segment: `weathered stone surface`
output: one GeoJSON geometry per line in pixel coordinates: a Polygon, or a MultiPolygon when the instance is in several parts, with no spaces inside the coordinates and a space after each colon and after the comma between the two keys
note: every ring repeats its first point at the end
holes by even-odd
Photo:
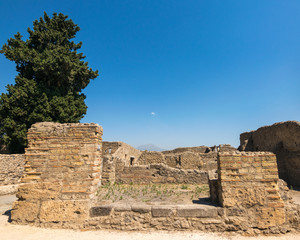
{"type": "Polygon", "coordinates": [[[89,215],[89,213],[88,215],[90,205],[89,201],[83,200],[50,200],[48,201],[42,201],[41,206],[39,217],[40,221],[43,222],[64,222],[62,221],[70,222],[74,222],[83,221],[87,219],[88,219],[89,215]]]}
{"type": "Polygon", "coordinates": [[[0,186],[0,196],[2,195],[15,194],[17,192],[18,188],[19,185],[17,184],[13,185],[8,185],[0,186]]]}
{"type": "Polygon", "coordinates": [[[28,147],[25,154],[25,169],[22,179],[23,184],[19,187],[17,195],[19,199],[15,204],[12,221],[32,222],[33,220],[38,224],[42,224],[47,227],[50,223],[55,223],[61,226],[80,224],[89,218],[90,198],[95,195],[97,188],[101,178],[102,154],[102,128],[96,124],[88,124],[70,123],[64,124],[44,122],[34,124],[28,131],[28,147]]]}
{"type": "Polygon", "coordinates": [[[242,152],[219,153],[218,160],[218,184],[213,186],[218,193],[218,201],[225,209],[225,216],[232,220],[227,223],[246,229],[250,227],[246,224],[262,229],[272,227],[279,226],[285,223],[285,218],[284,203],[280,196],[278,184],[278,175],[276,165],[276,158],[274,154],[265,152],[248,153],[242,152]]]}
{"type": "Polygon", "coordinates": [[[14,221],[24,223],[28,222],[31,223],[37,221],[38,221],[38,216],[40,208],[40,204],[38,201],[36,202],[16,201],[13,205],[11,213],[11,220],[14,221]]]}
{"type": "Polygon", "coordinates": [[[114,204],[113,207],[115,212],[120,212],[131,211],[131,206],[128,204],[114,204]]]}
{"type": "Polygon", "coordinates": [[[213,207],[206,206],[188,205],[181,205],[183,206],[178,206],[176,210],[177,212],[177,216],[182,217],[189,217],[206,218],[213,218],[218,216],[217,208],[213,207]]]}
{"type": "Polygon", "coordinates": [[[21,200],[31,200],[29,201],[36,200],[40,200],[57,199],[60,193],[62,185],[61,183],[41,182],[42,183],[37,183],[21,184],[18,189],[17,195],[15,196],[21,200]]]}
{"type": "Polygon", "coordinates": [[[104,216],[108,216],[110,215],[112,210],[112,206],[110,205],[104,205],[106,206],[102,206],[92,207],[90,210],[90,216],[93,217],[104,216]]]}
{"type": "Polygon", "coordinates": [[[169,206],[163,205],[165,206],[152,206],[151,210],[153,218],[154,217],[168,217],[174,214],[174,210],[173,212],[174,206],[169,206]]]}
{"type": "Polygon", "coordinates": [[[243,151],[270,151],[276,154],[279,174],[279,177],[286,181],[290,185],[296,186],[300,186],[300,122],[294,121],[289,121],[283,122],[276,123],[270,126],[261,127],[255,131],[247,132],[240,134],[240,145],[239,149],[243,151]]]}
{"type": "Polygon", "coordinates": [[[8,185],[19,184],[24,170],[25,156],[22,154],[0,154],[0,186],[4,185],[8,185]]]}
{"type": "Polygon", "coordinates": [[[208,176],[207,171],[197,170],[188,170],[172,168],[164,164],[152,164],[145,166],[146,165],[134,166],[125,166],[121,169],[116,172],[116,182],[129,184],[130,183],[144,184],[155,183],[166,183],[189,184],[206,184],[208,181],[208,176]]]}
{"type": "Polygon", "coordinates": [[[132,211],[134,212],[143,213],[147,213],[151,211],[151,206],[147,205],[146,205],[135,204],[131,206],[132,211]]]}

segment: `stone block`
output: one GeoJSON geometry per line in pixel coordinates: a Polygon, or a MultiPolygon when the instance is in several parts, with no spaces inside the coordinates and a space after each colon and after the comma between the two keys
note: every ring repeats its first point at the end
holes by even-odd
{"type": "Polygon", "coordinates": [[[117,204],[113,205],[113,207],[115,212],[120,212],[131,211],[131,206],[128,204],[117,204]]]}
{"type": "Polygon", "coordinates": [[[110,215],[112,210],[112,206],[110,205],[106,205],[104,206],[100,206],[92,207],[90,210],[90,216],[93,217],[104,216],[108,216],[110,215]]]}
{"type": "Polygon", "coordinates": [[[87,219],[88,219],[90,202],[87,200],[63,200],[65,201],[59,200],[50,200],[48,201],[44,201],[41,203],[40,216],[40,221],[43,222],[74,222],[83,221],[87,219]]]}
{"type": "Polygon", "coordinates": [[[30,183],[26,184],[23,184],[19,186],[18,191],[16,195],[19,199],[32,201],[33,200],[40,200],[57,199],[60,191],[61,189],[61,184],[59,183],[30,183]]]}
{"type": "Polygon", "coordinates": [[[206,218],[213,218],[218,216],[218,212],[216,207],[203,206],[189,205],[181,205],[183,206],[178,206],[176,210],[177,210],[177,216],[180,217],[189,217],[206,218]]]}
{"type": "Polygon", "coordinates": [[[151,211],[151,206],[149,205],[132,205],[131,207],[132,211],[140,213],[144,214],[142,213],[147,213],[151,211]]]}
{"type": "Polygon", "coordinates": [[[153,218],[154,217],[168,217],[172,215],[173,213],[173,208],[172,206],[168,206],[164,205],[166,206],[152,206],[151,210],[153,218]]]}
{"type": "Polygon", "coordinates": [[[37,202],[18,201],[14,202],[11,213],[11,217],[12,221],[20,222],[25,223],[29,222],[33,222],[37,220],[40,206],[40,204],[41,203],[37,202]]]}

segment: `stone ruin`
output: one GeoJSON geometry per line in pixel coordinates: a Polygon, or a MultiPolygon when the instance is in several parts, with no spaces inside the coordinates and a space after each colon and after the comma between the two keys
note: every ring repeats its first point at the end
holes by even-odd
{"type": "Polygon", "coordinates": [[[180,184],[184,183],[197,184],[206,184],[208,179],[208,175],[214,175],[217,168],[217,160],[218,152],[231,151],[235,151],[237,150],[229,145],[223,145],[211,147],[202,146],[196,147],[179,148],[169,151],[158,152],[152,151],[140,151],[123,142],[103,142],[103,162],[102,183],[137,183],[141,184],[154,183],[175,183],[180,184]]]}
{"type": "Polygon", "coordinates": [[[276,123],[270,126],[261,127],[255,131],[247,132],[240,134],[240,145],[239,150],[244,151],[269,151],[275,153],[277,157],[277,162],[279,173],[279,177],[285,181],[290,185],[296,187],[300,187],[300,122],[294,121],[289,121],[285,122],[276,123]]]}
{"type": "Polygon", "coordinates": [[[212,149],[202,152],[201,148],[180,149],[160,153],[154,152],[141,152],[124,143],[118,142],[111,143],[102,141],[102,128],[96,124],[78,124],[36,123],[28,130],[28,147],[25,154],[25,168],[17,194],[18,199],[14,204],[11,213],[12,223],[29,224],[46,227],[56,227],[80,229],[100,229],[145,230],[150,229],[171,230],[235,231],[248,234],[265,233],[283,233],[293,230],[300,230],[300,207],[291,203],[286,185],[279,180],[275,154],[268,152],[240,152],[232,149],[228,146],[223,146],[227,151],[215,148],[216,152],[212,149]],[[124,183],[133,182],[141,184],[150,182],[157,183],[188,183],[198,184],[204,182],[209,183],[212,203],[208,205],[197,204],[177,205],[171,203],[167,205],[128,204],[122,205],[97,205],[95,198],[97,189],[101,184],[109,182],[124,183]],[[209,166],[215,166],[217,173],[210,176],[209,171],[213,171],[209,166]],[[211,164],[203,157],[214,153],[211,158],[211,164]],[[194,159],[189,162],[184,159],[194,159]]]}

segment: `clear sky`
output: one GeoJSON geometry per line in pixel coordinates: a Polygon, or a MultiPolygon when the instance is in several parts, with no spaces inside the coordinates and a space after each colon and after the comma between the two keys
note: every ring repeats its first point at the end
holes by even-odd
{"type": "MultiPolygon", "coordinates": [[[[104,127],[104,140],[115,141],[123,141],[134,146],[150,143],[166,149],[182,146],[215,145],[226,143],[239,146],[239,133],[281,121],[300,119],[300,0],[294,0],[234,0],[209,0],[205,1],[197,0],[142,0],[54,1],[30,0],[14,1],[0,0],[1,19],[0,24],[0,42],[1,46],[18,31],[25,37],[27,28],[32,26],[33,21],[43,15],[44,10],[50,15],[54,12],[60,12],[70,17],[81,29],[75,40],[83,42],[82,51],[93,70],[98,69],[100,75],[84,91],[87,97],[88,112],[81,122],[96,122],[104,127]]],[[[4,92],[6,84],[13,83],[16,74],[15,64],[0,55],[0,92],[4,92]]]]}

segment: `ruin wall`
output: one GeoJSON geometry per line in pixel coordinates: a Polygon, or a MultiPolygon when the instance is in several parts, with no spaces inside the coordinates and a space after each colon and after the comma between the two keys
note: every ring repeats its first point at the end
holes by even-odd
{"type": "Polygon", "coordinates": [[[154,151],[143,151],[137,161],[137,164],[140,165],[145,165],[154,164],[165,163],[165,157],[163,153],[154,151]]]}
{"type": "Polygon", "coordinates": [[[280,196],[278,182],[279,181],[275,154],[264,152],[251,153],[239,152],[219,153],[218,160],[218,176],[216,187],[213,198],[218,201],[221,206],[225,208],[225,214],[230,214],[231,210],[243,212],[239,218],[240,223],[248,224],[250,223],[253,228],[265,229],[271,227],[279,226],[285,224],[285,214],[284,203],[280,196]]]}
{"type": "Polygon", "coordinates": [[[136,166],[124,166],[123,168],[119,168],[116,174],[116,182],[119,183],[131,184],[132,183],[137,184],[141,184],[160,183],[165,184],[169,183],[176,184],[208,184],[208,175],[206,171],[194,170],[187,170],[172,168],[164,164],[150,164],[152,165],[136,166]]]}
{"type": "MultiPolygon", "coordinates": [[[[214,185],[216,198],[222,206],[194,204],[180,205],[175,204],[165,205],[152,205],[132,203],[97,206],[95,195],[100,184],[102,160],[102,128],[95,124],[77,124],[37,123],[30,128],[28,134],[28,147],[25,154],[25,170],[22,177],[23,184],[19,187],[17,195],[18,199],[14,204],[11,213],[11,220],[15,223],[30,224],[45,227],[83,229],[147,230],[152,229],[171,230],[237,231],[241,233],[252,234],[261,233],[285,233],[293,228],[300,230],[299,220],[300,209],[295,215],[294,209],[286,209],[279,193],[277,168],[275,155],[271,153],[242,153],[238,152],[224,153],[218,153],[218,179],[214,185]],[[290,221],[294,221],[292,226],[290,221]]],[[[174,174],[178,174],[182,181],[192,176],[194,170],[171,169],[167,166],[154,164],[144,169],[140,166],[126,166],[124,160],[115,156],[115,170],[120,173],[124,172],[129,175],[138,176],[148,176],[145,172],[136,175],[136,171],[150,170],[152,177],[176,178],[174,174]]]]}
{"type": "Polygon", "coordinates": [[[75,124],[77,123],[64,124],[45,122],[35,124],[27,131],[28,147],[25,152],[25,169],[21,180],[23,184],[19,186],[17,195],[18,199],[14,204],[11,214],[11,218],[13,222],[39,225],[44,226],[54,222],[64,224],[77,222],[78,226],[89,218],[89,209],[92,203],[93,198],[100,183],[102,159],[101,160],[102,140],[102,128],[96,124],[75,124]]]}
{"type": "Polygon", "coordinates": [[[6,185],[19,184],[21,180],[21,178],[24,168],[24,162],[25,158],[24,154],[0,154],[0,186],[6,185]]]}
{"type": "Polygon", "coordinates": [[[103,154],[102,152],[103,157],[102,180],[103,184],[112,183],[114,183],[116,179],[116,169],[120,168],[122,166],[129,166],[134,165],[141,154],[141,151],[140,151],[125,143],[121,142],[103,142],[103,154]],[[117,162],[118,159],[118,164],[117,162]]]}
{"type": "Polygon", "coordinates": [[[285,122],[276,123],[270,126],[261,127],[255,131],[243,133],[240,136],[240,145],[239,149],[242,151],[269,151],[275,153],[277,157],[277,161],[279,174],[279,177],[284,180],[290,185],[296,186],[300,187],[300,122],[294,121],[289,121],[285,122]]]}

